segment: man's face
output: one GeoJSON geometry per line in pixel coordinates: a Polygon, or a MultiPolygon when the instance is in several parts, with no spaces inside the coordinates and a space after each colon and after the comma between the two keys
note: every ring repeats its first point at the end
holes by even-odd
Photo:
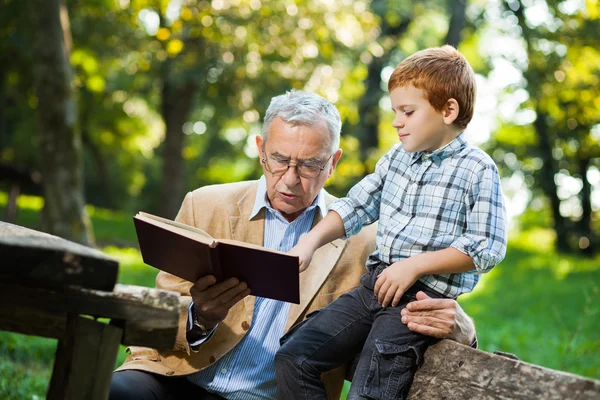
{"type": "Polygon", "coordinates": [[[267,141],[263,142],[262,137],[257,136],[256,142],[261,160],[274,157],[280,160],[289,160],[292,165],[284,174],[273,174],[269,172],[261,161],[267,184],[267,195],[272,207],[280,212],[288,221],[292,221],[311,205],[328,178],[333,172],[341,155],[341,150],[337,150],[328,163],[328,159],[332,156],[330,138],[326,125],[322,122],[311,126],[287,123],[277,116],[270,125],[267,141]],[[297,163],[302,163],[321,166],[325,165],[325,169],[315,178],[306,178],[299,175],[293,166],[297,163]]]}
{"type": "MultiPolygon", "coordinates": [[[[449,143],[456,137],[456,129],[452,124],[455,118],[449,117],[451,110],[436,111],[426,98],[424,91],[410,85],[405,87],[398,87],[392,90],[390,94],[393,109],[395,116],[392,126],[396,129],[404,149],[408,152],[418,152],[423,151],[430,152],[440,148],[449,143]]],[[[451,99],[448,104],[452,103],[449,107],[458,107],[455,100],[451,99]]]]}

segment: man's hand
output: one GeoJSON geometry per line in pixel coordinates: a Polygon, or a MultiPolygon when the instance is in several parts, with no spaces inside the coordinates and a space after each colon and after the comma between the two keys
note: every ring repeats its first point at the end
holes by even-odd
{"type": "Polygon", "coordinates": [[[397,306],[404,293],[416,282],[419,277],[411,262],[411,257],[403,260],[395,262],[383,270],[379,275],[374,287],[374,293],[382,307],[386,307],[391,303],[392,306],[397,306]]]}
{"type": "Polygon", "coordinates": [[[472,343],[475,337],[475,328],[472,319],[467,315],[456,301],[452,299],[435,299],[428,296],[422,292],[418,292],[416,301],[410,302],[401,312],[403,323],[407,324],[408,328],[412,331],[441,339],[450,339],[462,344],[469,345],[472,343]]]}
{"type": "Polygon", "coordinates": [[[205,329],[211,329],[224,320],[231,308],[239,301],[251,293],[245,282],[240,282],[235,278],[231,278],[223,282],[217,284],[214,276],[210,275],[200,278],[190,289],[190,293],[193,299],[195,311],[199,322],[207,328],[205,329]]]}

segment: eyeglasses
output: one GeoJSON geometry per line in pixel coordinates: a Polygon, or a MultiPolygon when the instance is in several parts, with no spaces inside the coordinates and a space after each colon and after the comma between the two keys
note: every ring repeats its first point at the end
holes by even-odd
{"type": "MultiPolygon", "coordinates": [[[[296,163],[295,165],[291,165],[290,160],[286,158],[283,158],[271,155],[267,158],[263,157],[261,161],[265,165],[265,169],[273,175],[280,175],[285,174],[290,167],[291,166],[295,167],[298,175],[305,178],[317,178],[327,165],[334,155],[332,154],[327,160],[323,166],[309,163],[296,163]]],[[[265,152],[263,148],[263,155],[265,152]]]]}

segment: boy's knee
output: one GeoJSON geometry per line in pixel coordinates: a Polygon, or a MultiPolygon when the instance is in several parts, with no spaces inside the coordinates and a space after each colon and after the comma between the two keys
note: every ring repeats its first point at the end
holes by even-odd
{"type": "Polygon", "coordinates": [[[159,393],[161,392],[157,390],[153,391],[151,388],[156,385],[155,379],[150,373],[134,370],[126,370],[113,373],[109,393],[109,400],[140,400],[155,399],[156,397],[155,391],[159,393]]]}
{"type": "Polygon", "coordinates": [[[117,373],[113,373],[111,382],[110,387],[109,396],[109,400],[123,400],[131,398],[131,394],[132,386],[130,382],[128,382],[127,375],[123,373],[115,372],[117,373]]]}
{"type": "Polygon", "coordinates": [[[299,365],[297,361],[297,356],[291,352],[284,346],[278,350],[275,356],[274,361],[275,367],[278,369],[283,368],[287,368],[299,365]]]}

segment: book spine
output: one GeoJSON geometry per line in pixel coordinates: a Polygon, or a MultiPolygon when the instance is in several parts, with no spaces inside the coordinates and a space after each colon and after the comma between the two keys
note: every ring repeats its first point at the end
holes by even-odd
{"type": "Polygon", "coordinates": [[[211,248],[209,253],[210,255],[210,261],[211,269],[213,274],[216,278],[218,283],[224,279],[220,258],[220,247],[217,242],[217,244],[215,247],[211,248]]]}

